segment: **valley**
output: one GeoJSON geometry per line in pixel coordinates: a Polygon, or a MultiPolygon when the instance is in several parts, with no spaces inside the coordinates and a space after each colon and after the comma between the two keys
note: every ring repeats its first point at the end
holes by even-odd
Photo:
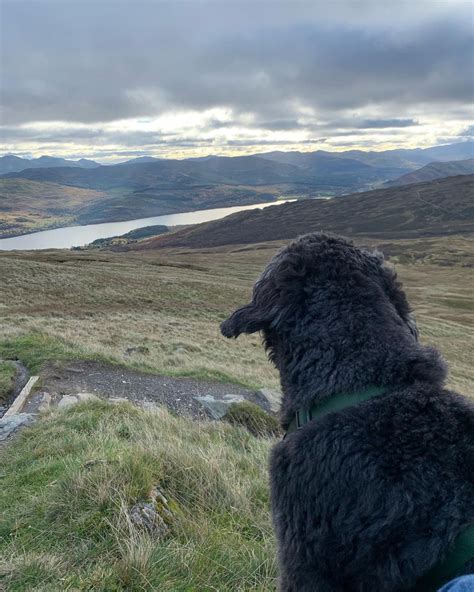
{"type": "Polygon", "coordinates": [[[142,157],[114,165],[104,165],[85,159],[74,161],[44,156],[30,161],[9,155],[0,158],[0,233],[0,239],[54,227],[103,223],[215,208],[247,205],[289,199],[344,195],[390,185],[400,185],[456,175],[472,173],[473,142],[466,142],[423,149],[410,149],[375,152],[352,151],[338,152],[272,152],[235,157],[214,156],[179,160],[142,157]]]}

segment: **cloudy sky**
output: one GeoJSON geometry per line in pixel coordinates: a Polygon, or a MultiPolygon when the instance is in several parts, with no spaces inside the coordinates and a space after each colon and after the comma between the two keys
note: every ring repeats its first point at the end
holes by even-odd
{"type": "Polygon", "coordinates": [[[48,0],[1,0],[2,152],[34,157],[45,153],[73,158],[88,157],[104,162],[147,154],[168,157],[259,152],[270,150],[307,150],[382,149],[431,145],[464,140],[473,133],[474,54],[473,9],[470,0],[389,0],[236,1],[48,0]]]}

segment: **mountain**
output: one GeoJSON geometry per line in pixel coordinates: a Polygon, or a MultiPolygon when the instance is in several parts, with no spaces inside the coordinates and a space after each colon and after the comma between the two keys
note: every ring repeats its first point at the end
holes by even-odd
{"type": "Polygon", "coordinates": [[[222,219],[186,228],[168,235],[147,241],[136,247],[144,249],[171,247],[202,248],[233,244],[245,244],[293,238],[305,233],[322,230],[349,236],[357,236],[385,238],[403,238],[460,233],[474,233],[474,175],[465,175],[401,187],[387,188],[325,200],[305,200],[236,213],[222,219]]]}
{"type": "Polygon", "coordinates": [[[375,167],[385,169],[402,169],[409,170],[418,168],[433,161],[450,161],[474,158],[474,141],[464,141],[457,143],[426,148],[404,149],[397,149],[382,151],[371,151],[353,150],[338,152],[331,152],[320,150],[313,152],[271,152],[259,154],[263,157],[289,163],[300,166],[304,166],[313,159],[332,157],[337,159],[357,161],[375,167]]]}
{"type": "Polygon", "coordinates": [[[393,181],[388,182],[386,186],[398,186],[434,180],[440,178],[461,175],[470,175],[474,174],[474,159],[467,159],[467,160],[444,162],[433,162],[415,171],[408,173],[393,181]]]}
{"type": "Polygon", "coordinates": [[[143,156],[141,157],[134,158],[123,162],[118,163],[118,165],[132,164],[141,163],[146,163],[155,162],[161,159],[149,156],[143,156]]]}
{"type": "Polygon", "coordinates": [[[13,173],[22,171],[26,169],[35,169],[66,166],[70,167],[89,168],[99,167],[100,165],[94,161],[86,159],[81,159],[77,161],[68,160],[61,158],[46,156],[42,156],[35,159],[28,159],[19,157],[12,155],[7,155],[0,158],[0,174],[13,173]]]}
{"type": "MultiPolygon", "coordinates": [[[[163,160],[154,162],[112,166],[103,166],[92,169],[84,169],[77,167],[61,167],[41,169],[29,169],[16,173],[10,173],[0,178],[0,182],[27,181],[35,183],[36,194],[32,191],[29,198],[35,210],[37,229],[51,224],[49,206],[39,198],[44,194],[44,186],[57,188],[58,193],[63,187],[92,191],[98,199],[85,199],[83,203],[76,203],[74,209],[68,209],[69,218],[64,225],[97,223],[141,218],[196,210],[276,201],[280,194],[285,191],[302,190],[295,180],[302,184],[305,194],[312,192],[311,179],[298,168],[252,157],[226,158],[205,162],[163,160]]],[[[11,198],[0,202],[0,221],[12,231],[11,220],[16,214],[15,233],[20,234],[31,230],[31,220],[24,216],[12,193],[11,198]]],[[[56,205],[59,209],[61,204],[59,199],[56,205]]],[[[8,186],[4,194],[8,198],[8,186]]],[[[68,190],[64,196],[67,203],[68,190]]]]}
{"type": "Polygon", "coordinates": [[[78,214],[85,208],[108,197],[106,194],[97,191],[42,182],[40,183],[23,179],[10,179],[0,178],[0,238],[22,234],[51,227],[64,226],[75,221],[78,214]]]}
{"type": "MultiPolygon", "coordinates": [[[[455,144],[424,149],[398,150],[379,152],[348,151],[340,153],[317,152],[269,152],[259,155],[229,157],[211,156],[198,159],[172,160],[144,156],[118,165],[102,166],[88,160],[72,161],[45,156],[30,161],[9,155],[0,159],[0,165],[9,170],[0,179],[18,179],[96,191],[101,194],[100,199],[87,200],[75,211],[69,210],[69,223],[83,224],[116,221],[204,209],[269,202],[284,198],[302,198],[341,195],[386,186],[387,182],[397,179],[434,160],[447,160],[448,155],[467,154],[474,146],[474,142],[462,142],[455,144]]],[[[37,210],[39,228],[48,222],[48,210],[37,210]]],[[[451,168],[453,175],[461,172],[451,168]]],[[[9,218],[14,213],[10,208],[9,218]]],[[[0,222],[7,218],[1,215],[0,222]]],[[[38,197],[32,194],[31,199],[38,197]]]]}
{"type": "Polygon", "coordinates": [[[92,169],[86,169],[67,167],[59,167],[43,169],[28,169],[3,176],[10,178],[22,178],[39,181],[45,181],[97,189],[106,189],[127,188],[133,190],[155,188],[172,188],[219,184],[238,185],[262,185],[288,183],[314,185],[314,179],[311,173],[293,165],[279,163],[255,156],[243,156],[239,157],[216,157],[206,160],[159,160],[152,162],[126,163],[113,166],[102,166],[92,169]]]}

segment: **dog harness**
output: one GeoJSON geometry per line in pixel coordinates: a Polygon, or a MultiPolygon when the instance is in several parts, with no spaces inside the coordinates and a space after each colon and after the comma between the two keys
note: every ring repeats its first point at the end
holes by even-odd
{"type": "MultiPolygon", "coordinates": [[[[459,575],[463,575],[461,570],[469,561],[474,560],[474,524],[464,529],[456,538],[444,559],[428,571],[417,583],[411,592],[436,592],[440,587],[451,579],[459,575]]],[[[301,409],[297,411],[286,432],[285,436],[298,430],[310,421],[320,418],[330,413],[364,402],[381,395],[388,390],[384,387],[372,386],[363,391],[348,393],[341,393],[322,402],[313,404],[309,409],[301,409]]]]}

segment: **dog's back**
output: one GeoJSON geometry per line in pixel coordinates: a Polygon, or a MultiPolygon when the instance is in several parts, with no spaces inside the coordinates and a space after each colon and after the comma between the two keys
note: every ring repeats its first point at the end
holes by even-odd
{"type": "Polygon", "coordinates": [[[419,578],[441,560],[456,537],[474,518],[474,408],[463,398],[447,390],[435,391],[428,385],[418,384],[336,412],[309,423],[276,446],[271,459],[272,504],[275,526],[280,543],[280,561],[282,565],[282,589],[286,592],[323,591],[387,592],[413,589],[419,578]]]}

